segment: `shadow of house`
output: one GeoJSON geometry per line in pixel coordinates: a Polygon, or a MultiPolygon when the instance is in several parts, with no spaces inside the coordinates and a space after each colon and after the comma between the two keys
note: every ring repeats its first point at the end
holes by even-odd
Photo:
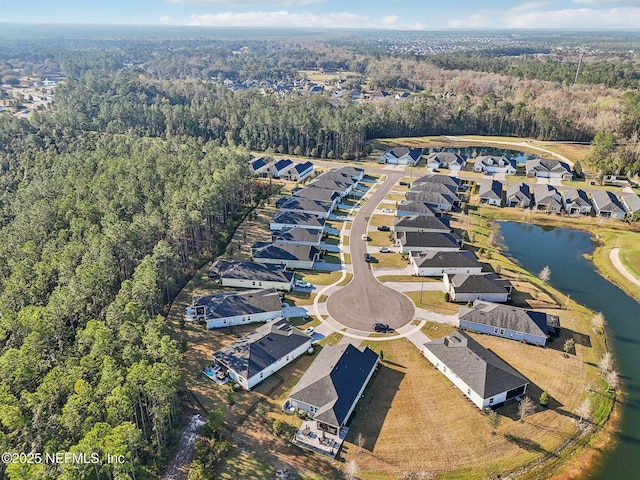
{"type": "MultiPolygon", "coordinates": [[[[549,397],[549,402],[547,407],[542,407],[539,403],[539,399],[544,389],[538,385],[532,382],[530,382],[527,387],[527,391],[525,395],[531,399],[536,408],[535,412],[538,412],[546,410],[555,410],[562,414],[563,412],[562,408],[564,405],[556,399],[550,396],[549,397]]],[[[519,411],[518,413],[519,404],[518,400],[513,402],[507,402],[498,406],[492,407],[495,410],[501,415],[515,421],[520,421],[519,411]]],[[[530,416],[524,418],[530,418],[530,416]]]]}
{"type": "MultiPolygon", "coordinates": [[[[553,350],[564,352],[564,344],[569,339],[573,339],[576,345],[580,345],[586,348],[591,348],[592,346],[591,340],[589,335],[563,327],[559,328],[559,334],[555,336],[550,336],[546,344],[546,347],[553,350]]],[[[575,350],[574,352],[567,352],[570,354],[575,354],[575,350]]]]}
{"type": "Polygon", "coordinates": [[[355,443],[359,432],[365,438],[363,448],[372,452],[379,438],[382,427],[391,407],[392,402],[405,375],[400,371],[381,364],[378,370],[365,390],[352,416],[349,433],[346,438],[347,442],[355,443]]]}
{"type": "Polygon", "coordinates": [[[504,438],[511,443],[512,443],[520,448],[529,452],[539,453],[545,455],[549,455],[556,456],[554,453],[547,450],[538,443],[532,440],[517,436],[509,434],[505,434],[504,438]]]}

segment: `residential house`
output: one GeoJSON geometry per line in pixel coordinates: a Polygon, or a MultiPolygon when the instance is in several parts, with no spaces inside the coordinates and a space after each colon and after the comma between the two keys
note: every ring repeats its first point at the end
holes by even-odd
{"type": "Polygon", "coordinates": [[[282,307],[280,295],[275,289],[263,289],[234,292],[227,292],[200,297],[194,300],[191,306],[186,307],[185,319],[189,321],[205,321],[209,329],[259,322],[266,322],[282,316],[282,307]]]}
{"type": "Polygon", "coordinates": [[[526,160],[526,172],[529,177],[548,178],[558,178],[564,180],[572,180],[571,168],[565,163],[554,159],[531,158],[526,160]]]}
{"type": "Polygon", "coordinates": [[[349,343],[340,345],[328,345],[324,347],[290,393],[287,402],[290,407],[303,411],[315,422],[318,430],[339,436],[346,425],[372,376],[377,368],[378,360],[378,354],[366,346],[361,350],[349,343]]]}
{"type": "Polygon", "coordinates": [[[287,172],[294,166],[294,162],[289,159],[280,159],[271,164],[269,170],[272,177],[276,178],[280,178],[286,176],[287,172]]]}
{"type": "Polygon", "coordinates": [[[279,264],[285,265],[289,269],[304,269],[309,270],[313,269],[314,262],[318,261],[320,253],[320,248],[310,245],[288,244],[269,242],[257,242],[252,245],[251,251],[253,260],[258,263],[279,264]]]}
{"type": "Polygon", "coordinates": [[[331,203],[333,210],[341,200],[341,196],[339,192],[333,189],[316,187],[310,185],[296,191],[290,198],[301,198],[307,200],[313,200],[322,202],[331,203]]]}
{"type": "Polygon", "coordinates": [[[272,241],[282,244],[288,244],[311,245],[320,248],[322,237],[322,232],[316,229],[294,228],[287,230],[283,230],[272,233],[272,241]]]}
{"type": "Polygon", "coordinates": [[[481,300],[493,302],[507,302],[512,289],[511,285],[508,281],[499,279],[493,274],[458,274],[450,275],[445,273],[443,276],[443,283],[449,294],[449,298],[451,302],[465,303],[477,300],[481,300]]]}
{"type": "Polygon", "coordinates": [[[531,194],[530,190],[529,185],[519,182],[509,184],[506,193],[506,206],[513,207],[528,208],[531,203],[531,194]]]}
{"type": "MultiPolygon", "coordinates": [[[[421,202],[432,206],[442,211],[450,211],[460,206],[460,200],[458,196],[447,191],[447,193],[432,191],[409,191],[406,195],[408,201],[421,202]]],[[[446,191],[446,187],[441,187],[446,191]]]]}
{"type": "Polygon", "coordinates": [[[636,193],[630,192],[623,192],[621,195],[621,202],[626,211],[628,215],[632,215],[640,211],[640,197],[636,193]]]}
{"type": "Polygon", "coordinates": [[[459,190],[463,190],[461,181],[459,178],[446,175],[434,174],[428,174],[417,179],[413,181],[412,189],[420,189],[420,184],[431,183],[431,184],[435,183],[444,185],[448,185],[452,190],[454,192],[459,190]]]}
{"type": "Polygon", "coordinates": [[[301,212],[311,214],[326,219],[333,210],[336,205],[331,201],[324,201],[301,197],[294,196],[287,199],[280,205],[278,207],[281,212],[301,212]]]}
{"type": "Polygon", "coordinates": [[[253,159],[249,163],[249,169],[251,174],[255,176],[264,177],[269,177],[269,170],[272,162],[266,160],[265,157],[261,156],[253,159]]]}
{"type": "Polygon", "coordinates": [[[289,291],[293,288],[294,276],[294,272],[287,271],[283,265],[256,263],[257,262],[236,261],[218,260],[208,269],[208,274],[209,278],[220,281],[221,285],[226,287],[247,288],[271,288],[279,290],[289,291]]]}
{"type": "Polygon", "coordinates": [[[502,196],[503,184],[498,181],[490,179],[485,179],[480,182],[478,194],[479,194],[479,203],[497,206],[501,206],[502,202],[502,196]]]}
{"type": "Polygon", "coordinates": [[[450,233],[451,230],[448,219],[440,217],[414,215],[416,216],[398,217],[394,223],[393,230],[396,234],[400,232],[429,232],[450,233]]]}
{"type": "Polygon", "coordinates": [[[244,388],[249,390],[306,352],[311,348],[312,337],[292,326],[283,318],[279,318],[261,326],[213,354],[214,362],[216,366],[221,368],[230,378],[244,388]]]}
{"type": "Polygon", "coordinates": [[[362,168],[349,166],[345,166],[329,172],[327,173],[338,173],[342,175],[346,175],[350,177],[357,182],[362,181],[365,175],[365,170],[362,168]]]}
{"type": "Polygon", "coordinates": [[[270,230],[273,231],[288,230],[294,228],[314,229],[323,232],[325,228],[326,219],[319,216],[303,212],[304,211],[280,211],[274,215],[270,222],[270,230]]]}
{"type": "Polygon", "coordinates": [[[594,190],[591,192],[592,198],[592,205],[597,216],[602,217],[609,218],[624,219],[626,215],[626,212],[624,207],[613,193],[606,190],[594,190]]]}
{"type": "Polygon", "coordinates": [[[585,191],[581,189],[571,188],[563,190],[562,195],[563,203],[565,211],[569,214],[585,214],[587,215],[591,213],[592,207],[591,203],[585,191]]]}
{"type": "Polygon", "coordinates": [[[434,182],[422,182],[420,183],[414,183],[410,189],[407,193],[407,198],[411,199],[408,194],[412,194],[414,195],[425,192],[433,192],[445,194],[454,196],[458,199],[458,186],[454,184],[452,185],[448,183],[434,182]]]}
{"type": "Polygon", "coordinates": [[[515,161],[508,159],[504,156],[500,157],[494,156],[480,156],[476,158],[474,166],[474,172],[482,172],[488,174],[503,173],[509,175],[515,175],[517,171],[515,161]]]}
{"type": "Polygon", "coordinates": [[[508,400],[525,394],[529,383],[525,377],[490,350],[483,347],[464,332],[458,331],[445,337],[424,344],[423,354],[440,371],[465,395],[481,410],[495,405],[499,405],[508,400]]]}
{"type": "Polygon", "coordinates": [[[393,97],[397,100],[404,100],[409,97],[409,93],[407,92],[402,92],[400,93],[396,93],[393,97]]]}
{"type": "Polygon", "coordinates": [[[459,250],[463,245],[462,239],[458,236],[453,234],[447,233],[419,232],[399,232],[397,235],[397,241],[400,246],[401,253],[418,252],[422,252],[437,251],[442,252],[459,250]]]}
{"type": "Polygon", "coordinates": [[[548,184],[536,184],[534,187],[534,196],[536,208],[538,210],[546,211],[548,213],[560,213],[563,208],[563,199],[556,189],[556,188],[548,184]]]}
{"type": "Polygon", "coordinates": [[[466,163],[466,158],[456,153],[450,152],[438,152],[430,154],[427,160],[427,168],[448,168],[452,171],[460,171],[466,163]]]}
{"type": "Polygon", "coordinates": [[[438,208],[424,202],[412,201],[403,201],[397,205],[396,215],[399,217],[408,216],[431,216],[442,217],[442,211],[438,208]]]}
{"type": "Polygon", "coordinates": [[[394,147],[386,151],[380,158],[379,163],[388,164],[400,165],[415,166],[419,161],[423,150],[420,148],[394,147]]]}
{"type": "Polygon", "coordinates": [[[314,164],[309,161],[302,163],[296,163],[289,168],[286,173],[283,174],[282,177],[288,180],[299,182],[301,182],[312,174],[314,170],[314,164]]]}
{"type": "Polygon", "coordinates": [[[410,256],[410,261],[414,268],[415,274],[422,277],[441,277],[445,274],[451,275],[462,274],[480,274],[483,268],[473,252],[466,250],[461,250],[457,251],[434,251],[422,253],[416,252],[412,252],[410,256]]]}
{"type": "Polygon", "coordinates": [[[342,176],[341,174],[332,174],[330,171],[326,176],[322,175],[309,184],[306,188],[316,188],[332,190],[338,193],[341,199],[345,197],[351,193],[356,182],[347,176],[342,176]],[[341,175],[342,179],[336,178],[341,175]]]}
{"type": "Polygon", "coordinates": [[[545,346],[547,339],[559,333],[560,324],[558,316],[527,309],[476,300],[472,307],[461,307],[459,314],[459,320],[460,328],[473,331],[524,342],[541,346],[545,346]]]}

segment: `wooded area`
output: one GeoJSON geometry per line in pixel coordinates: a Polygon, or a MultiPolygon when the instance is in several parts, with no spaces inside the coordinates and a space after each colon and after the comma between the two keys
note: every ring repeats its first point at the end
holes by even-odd
{"type": "MultiPolygon", "coordinates": [[[[179,418],[180,346],[169,338],[162,313],[194,268],[223,251],[242,216],[268,195],[268,186],[249,179],[247,170],[248,150],[344,159],[368,156],[373,148],[370,140],[380,137],[471,134],[527,136],[555,140],[586,141],[596,138],[593,162],[604,171],[638,172],[640,95],[611,88],[604,81],[570,86],[546,73],[531,75],[511,72],[508,64],[473,61],[458,56],[427,60],[363,54],[308,39],[230,40],[136,40],[90,40],[83,49],[81,41],[10,40],[0,50],[0,77],[9,79],[58,73],[65,79],[56,87],[53,105],[28,117],[0,116],[0,450],[31,452],[120,452],[130,456],[126,464],[9,465],[0,475],[11,479],[96,478],[157,474],[166,459],[179,418]],[[348,69],[363,78],[362,88],[412,91],[407,100],[353,101],[347,96],[293,92],[284,95],[254,87],[233,92],[221,80],[293,80],[302,68],[348,69]],[[494,74],[449,69],[454,68],[496,70],[494,74]]],[[[618,67],[629,79],[637,65],[618,67]]],[[[604,64],[600,71],[607,78],[611,67],[604,64]]]]}

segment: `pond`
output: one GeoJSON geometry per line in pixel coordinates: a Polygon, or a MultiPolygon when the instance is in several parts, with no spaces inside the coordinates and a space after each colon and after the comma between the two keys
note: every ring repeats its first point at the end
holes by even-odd
{"type": "Polygon", "coordinates": [[[515,160],[517,164],[524,165],[527,159],[539,158],[537,155],[525,153],[520,151],[486,146],[487,145],[479,146],[470,145],[463,147],[432,147],[427,149],[429,154],[442,151],[454,153],[470,158],[474,158],[478,156],[485,156],[489,155],[496,156],[504,156],[511,160],[515,160]]]}
{"type": "Polygon", "coordinates": [[[614,354],[624,393],[619,430],[615,446],[604,453],[602,460],[589,475],[589,479],[640,479],[640,304],[620,289],[600,276],[593,264],[583,256],[592,253],[595,245],[588,234],[580,231],[510,222],[499,222],[506,255],[517,261],[522,267],[531,272],[538,272],[548,265],[551,270],[550,285],[596,312],[601,311],[607,319],[607,330],[609,345],[614,354]]]}

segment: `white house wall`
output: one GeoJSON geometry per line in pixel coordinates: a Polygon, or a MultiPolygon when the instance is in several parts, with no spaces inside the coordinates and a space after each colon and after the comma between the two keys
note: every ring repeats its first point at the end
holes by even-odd
{"type": "Polygon", "coordinates": [[[309,340],[285,356],[270,365],[252,377],[248,379],[245,385],[250,389],[279,370],[293,361],[300,356],[307,352],[311,347],[312,340],[310,338],[309,340]]]}
{"type": "Polygon", "coordinates": [[[461,250],[459,247],[439,247],[435,246],[431,247],[415,246],[408,245],[401,246],[401,253],[418,252],[453,252],[461,250]]]}
{"type": "Polygon", "coordinates": [[[416,263],[412,260],[414,270],[418,276],[431,277],[442,277],[445,273],[450,275],[461,274],[482,274],[482,266],[472,267],[417,267],[416,263]]]}
{"type": "Polygon", "coordinates": [[[294,224],[287,224],[270,222],[270,230],[275,231],[288,230],[296,228],[302,228],[310,230],[317,230],[321,233],[324,229],[324,226],[313,226],[294,224]]]}
{"type": "Polygon", "coordinates": [[[437,357],[425,347],[423,349],[423,353],[428,360],[442,373],[464,394],[479,408],[482,409],[485,402],[483,398],[473,390],[449,368],[437,357]]]}
{"type": "Polygon", "coordinates": [[[524,341],[529,344],[533,344],[541,346],[545,346],[546,342],[546,337],[541,336],[504,328],[495,327],[491,325],[481,324],[460,319],[460,328],[476,332],[513,340],[518,341],[524,341]]]}
{"type": "Polygon", "coordinates": [[[266,322],[282,316],[282,310],[278,310],[271,312],[265,312],[247,315],[240,315],[206,320],[208,329],[212,329],[238,325],[250,324],[260,322],[266,322]]]}
{"type": "Polygon", "coordinates": [[[290,291],[292,287],[292,283],[288,282],[266,281],[257,281],[246,279],[231,279],[223,277],[222,276],[221,281],[222,286],[228,287],[241,288],[272,288],[280,290],[290,291]]]}
{"type": "Polygon", "coordinates": [[[454,289],[451,289],[450,292],[451,301],[460,303],[465,302],[472,302],[478,299],[480,300],[497,303],[502,303],[507,302],[508,298],[508,292],[502,293],[455,293],[454,289]]]}
{"type": "Polygon", "coordinates": [[[286,265],[286,268],[290,270],[293,269],[299,269],[312,270],[314,261],[290,260],[275,259],[265,258],[254,258],[254,261],[258,263],[273,264],[282,264],[286,265]]]}

